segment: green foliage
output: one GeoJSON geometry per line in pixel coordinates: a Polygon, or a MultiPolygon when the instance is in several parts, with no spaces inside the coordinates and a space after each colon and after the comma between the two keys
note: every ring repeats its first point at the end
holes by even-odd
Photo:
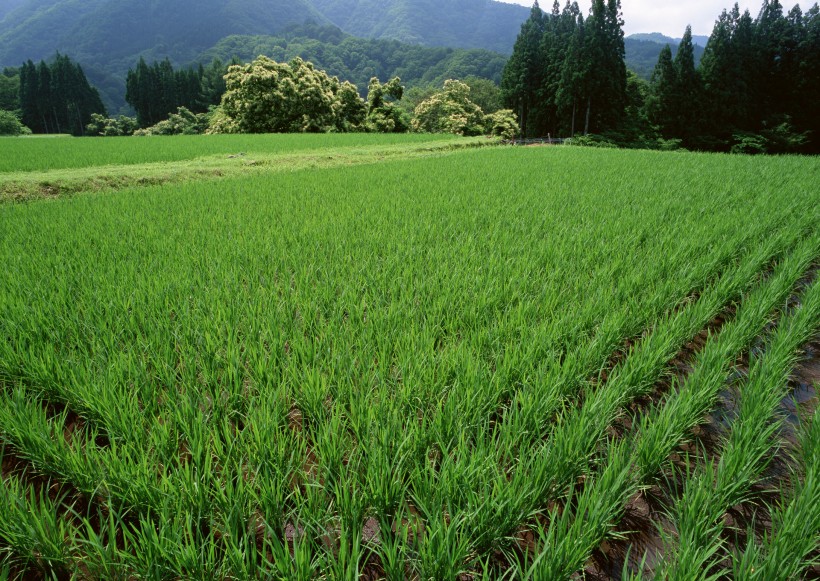
{"type": "Polygon", "coordinates": [[[572,146],[583,147],[601,148],[608,149],[618,148],[618,144],[615,142],[601,135],[590,134],[588,135],[581,135],[568,139],[565,143],[572,146]]]}
{"type": "Polygon", "coordinates": [[[119,116],[115,118],[108,118],[103,115],[97,114],[92,114],[91,121],[86,128],[86,134],[90,136],[126,136],[133,135],[139,126],[135,118],[124,116],[119,116]]]}
{"type": "Polygon", "coordinates": [[[577,4],[568,2],[562,12],[556,2],[551,13],[544,13],[536,1],[530,19],[523,25],[512,55],[504,70],[502,85],[506,105],[519,113],[523,134],[528,137],[557,136],[574,136],[576,132],[599,133],[613,129],[622,119],[627,99],[627,80],[620,0],[593,0],[589,16],[585,20],[577,4]]]}
{"type": "MultiPolygon", "coordinates": [[[[657,40],[646,39],[648,35],[632,34],[624,38],[625,48],[625,61],[629,70],[633,71],[644,80],[649,81],[658,61],[660,53],[666,45],[671,47],[673,60],[677,52],[681,39],[675,39],[661,35],[657,40]]],[[[696,65],[699,65],[705,50],[705,40],[701,40],[699,44],[694,44],[693,50],[696,65]]]]}
{"type": "Polygon", "coordinates": [[[396,76],[383,85],[379,81],[375,76],[370,81],[368,88],[367,108],[366,127],[368,131],[380,133],[397,133],[406,132],[409,128],[407,116],[401,108],[397,106],[397,102],[401,100],[404,94],[404,87],[401,83],[401,79],[396,76]]]}
{"type": "Polygon", "coordinates": [[[762,135],[751,133],[736,133],[733,137],[734,142],[731,148],[731,153],[738,154],[748,154],[750,155],[763,154],[767,152],[767,141],[762,135]]]}
{"type": "Polygon", "coordinates": [[[458,80],[446,80],[442,91],[434,94],[416,107],[412,123],[413,130],[418,132],[435,133],[449,133],[467,136],[472,135],[480,135],[485,132],[484,115],[480,108],[470,100],[470,87],[458,80]]]}
{"type": "Polygon", "coordinates": [[[470,87],[470,100],[480,107],[485,114],[492,114],[504,109],[504,103],[503,94],[498,84],[492,80],[487,78],[481,78],[472,75],[465,77],[453,76],[450,78],[461,78],[462,82],[470,87]]]}
{"type": "Polygon", "coordinates": [[[134,131],[133,134],[137,136],[167,135],[196,135],[205,133],[209,129],[210,117],[207,113],[194,113],[184,107],[179,107],[176,113],[172,113],[166,120],[162,121],[151,127],[134,131]]]}
{"type": "Polygon", "coordinates": [[[215,132],[240,133],[273,133],[347,131],[354,130],[360,127],[363,109],[359,103],[360,99],[354,86],[347,82],[343,83],[307,62],[297,58],[284,65],[262,55],[247,65],[232,65],[225,78],[227,89],[211,130],[215,132]]]}
{"type": "Polygon", "coordinates": [[[646,113],[665,138],[679,138],[687,148],[720,150],[751,154],[803,152],[817,152],[819,143],[817,104],[820,100],[820,84],[817,80],[820,49],[820,9],[816,5],[804,15],[798,6],[785,15],[781,3],[765,0],[757,18],[753,19],[748,10],[742,13],[737,5],[719,15],[698,69],[690,28],[685,33],[672,67],[668,49],[661,54],[653,78],[651,96],[647,103],[646,113]]]}
{"type": "Polygon", "coordinates": [[[421,44],[431,46],[448,46],[468,48],[484,48],[509,55],[519,25],[526,19],[527,9],[517,5],[494,2],[475,2],[460,0],[435,1],[427,0],[313,0],[313,4],[330,20],[347,32],[362,37],[395,39],[410,44],[421,44]]]}
{"type": "Polygon", "coordinates": [[[14,74],[0,74],[0,110],[12,111],[19,109],[19,94],[20,80],[19,73],[14,74]]]}
{"type": "Polygon", "coordinates": [[[215,61],[209,66],[207,81],[204,68],[174,70],[169,58],[149,65],[141,57],[135,69],[129,69],[126,81],[126,90],[125,99],[136,111],[138,124],[142,127],[154,125],[169,118],[173,111],[182,108],[200,113],[206,111],[207,107],[215,98],[217,103],[224,89],[224,84],[217,81],[217,77],[225,73],[225,68],[220,61],[215,61]],[[206,87],[202,88],[205,81],[206,87]]]}
{"type": "Polygon", "coordinates": [[[97,90],[89,84],[81,66],[73,62],[69,57],[58,53],[51,63],[41,62],[37,66],[30,60],[20,68],[20,105],[22,122],[35,133],[70,133],[74,135],[83,135],[86,127],[91,121],[91,115],[95,113],[105,115],[106,112],[97,90]]]}
{"type": "Polygon", "coordinates": [[[485,50],[430,47],[384,39],[363,39],[350,36],[333,27],[302,26],[289,29],[278,36],[232,36],[224,38],[212,48],[202,53],[198,58],[206,63],[215,57],[225,62],[234,57],[249,62],[261,54],[279,62],[287,62],[297,57],[311,62],[331,75],[351,82],[364,91],[371,78],[388,79],[398,75],[407,87],[434,85],[440,86],[446,79],[472,76],[499,81],[507,58],[501,54],[485,50]]]}
{"type": "Polygon", "coordinates": [[[27,127],[22,124],[18,116],[13,112],[0,109],[0,135],[16,136],[26,134],[31,132],[27,127]]]}
{"type": "Polygon", "coordinates": [[[514,139],[520,134],[520,130],[515,113],[511,110],[507,109],[502,109],[490,114],[486,115],[484,121],[485,132],[491,135],[502,137],[503,139],[510,140],[514,139]]]}

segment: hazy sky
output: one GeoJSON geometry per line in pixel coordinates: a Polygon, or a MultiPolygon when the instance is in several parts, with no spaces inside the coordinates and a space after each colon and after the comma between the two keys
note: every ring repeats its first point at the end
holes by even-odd
{"type": "MultiPolygon", "coordinates": [[[[627,35],[640,32],[661,32],[669,36],[681,37],[687,24],[691,24],[695,35],[709,35],[722,10],[731,8],[734,4],[734,0],[621,0],[625,24],[624,28],[627,35]]],[[[753,2],[739,1],[741,11],[748,8],[753,18],[757,16],[762,4],[762,0],[753,2]]],[[[791,0],[781,0],[787,13],[798,2],[791,0]]],[[[533,5],[533,0],[501,0],[513,3],[529,6],[533,5]]],[[[588,12],[591,2],[587,0],[579,0],[578,2],[585,14],[588,12]]],[[[551,10],[553,0],[539,0],[542,9],[551,10]]],[[[807,11],[814,2],[799,2],[803,11],[807,11]]],[[[562,7],[567,0],[558,0],[562,7]]]]}

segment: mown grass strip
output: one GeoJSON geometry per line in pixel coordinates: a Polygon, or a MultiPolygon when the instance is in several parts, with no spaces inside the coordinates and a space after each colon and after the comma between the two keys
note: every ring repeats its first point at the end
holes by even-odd
{"type": "Polygon", "coordinates": [[[342,148],[312,149],[296,153],[281,151],[274,153],[228,154],[175,161],[113,165],[93,165],[86,167],[38,171],[0,173],[0,203],[59,197],[84,192],[121,190],[126,188],[184,182],[194,180],[208,180],[263,173],[276,173],[371,164],[394,160],[410,159],[444,155],[469,148],[499,145],[497,141],[484,138],[466,138],[457,140],[435,140],[385,145],[378,144],[367,147],[353,146],[342,148]]]}

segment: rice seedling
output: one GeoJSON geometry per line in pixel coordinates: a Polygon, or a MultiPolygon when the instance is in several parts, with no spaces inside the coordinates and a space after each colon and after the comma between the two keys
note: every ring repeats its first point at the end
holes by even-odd
{"type": "Polygon", "coordinates": [[[817,532],[820,528],[820,479],[818,473],[820,462],[820,423],[816,411],[814,417],[804,425],[793,489],[783,492],[781,504],[772,511],[772,531],[764,537],[759,545],[752,534],[750,540],[743,552],[733,554],[732,571],[738,578],[783,580],[799,578],[809,568],[816,564],[817,538],[817,532]]]}
{"type": "Polygon", "coordinates": [[[753,360],[748,379],[741,388],[739,412],[715,469],[708,465],[703,474],[692,478],[688,481],[682,497],[673,510],[677,540],[669,539],[670,549],[666,554],[670,556],[659,570],[658,575],[663,578],[691,578],[698,571],[705,578],[709,563],[722,546],[717,541],[723,528],[722,516],[728,508],[743,502],[771,459],[771,447],[783,421],[773,417],[779,403],[786,394],[788,375],[795,361],[798,348],[817,332],[820,319],[820,284],[816,283],[805,295],[796,313],[780,323],[764,354],[753,360]]]}
{"type": "MultiPolygon", "coordinates": [[[[565,578],[580,569],[620,516],[628,499],[655,475],[675,447],[710,408],[728,376],[731,363],[765,326],[773,309],[787,298],[794,284],[817,253],[819,241],[810,239],[799,246],[777,269],[770,280],[747,295],[741,304],[736,317],[708,342],[698,356],[693,371],[679,389],[672,391],[660,407],[642,416],[635,435],[626,443],[609,444],[603,454],[602,464],[597,475],[593,475],[577,498],[571,498],[573,507],[551,512],[550,527],[541,533],[542,552],[529,566],[528,575],[543,578],[565,578]]],[[[794,339],[804,337],[813,330],[810,324],[817,320],[814,308],[798,321],[803,326],[794,339]]],[[[681,568],[690,576],[698,569],[689,566],[681,568]]],[[[695,530],[708,533],[708,528],[700,526],[695,530]]],[[[707,536],[704,540],[714,541],[714,536],[707,536]]]]}

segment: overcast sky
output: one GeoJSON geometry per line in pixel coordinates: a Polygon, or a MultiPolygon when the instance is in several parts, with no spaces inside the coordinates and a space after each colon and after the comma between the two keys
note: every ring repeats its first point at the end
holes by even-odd
{"type": "MultiPolygon", "coordinates": [[[[624,30],[627,35],[640,32],[661,32],[672,37],[681,37],[687,24],[692,24],[693,34],[700,35],[709,35],[722,10],[731,8],[734,4],[734,0],[621,0],[625,23],[624,30]]],[[[762,5],[762,0],[753,2],[739,1],[741,11],[748,8],[752,16],[756,17],[762,5]]],[[[533,0],[501,0],[532,7],[533,0]]],[[[579,0],[579,4],[586,15],[591,4],[590,0],[579,0]]],[[[539,0],[542,9],[551,10],[553,0],[539,0]]],[[[792,0],[781,0],[787,13],[797,2],[792,0]]],[[[805,13],[815,2],[813,2],[798,2],[805,13]]],[[[562,7],[567,0],[558,0],[562,7]]]]}

